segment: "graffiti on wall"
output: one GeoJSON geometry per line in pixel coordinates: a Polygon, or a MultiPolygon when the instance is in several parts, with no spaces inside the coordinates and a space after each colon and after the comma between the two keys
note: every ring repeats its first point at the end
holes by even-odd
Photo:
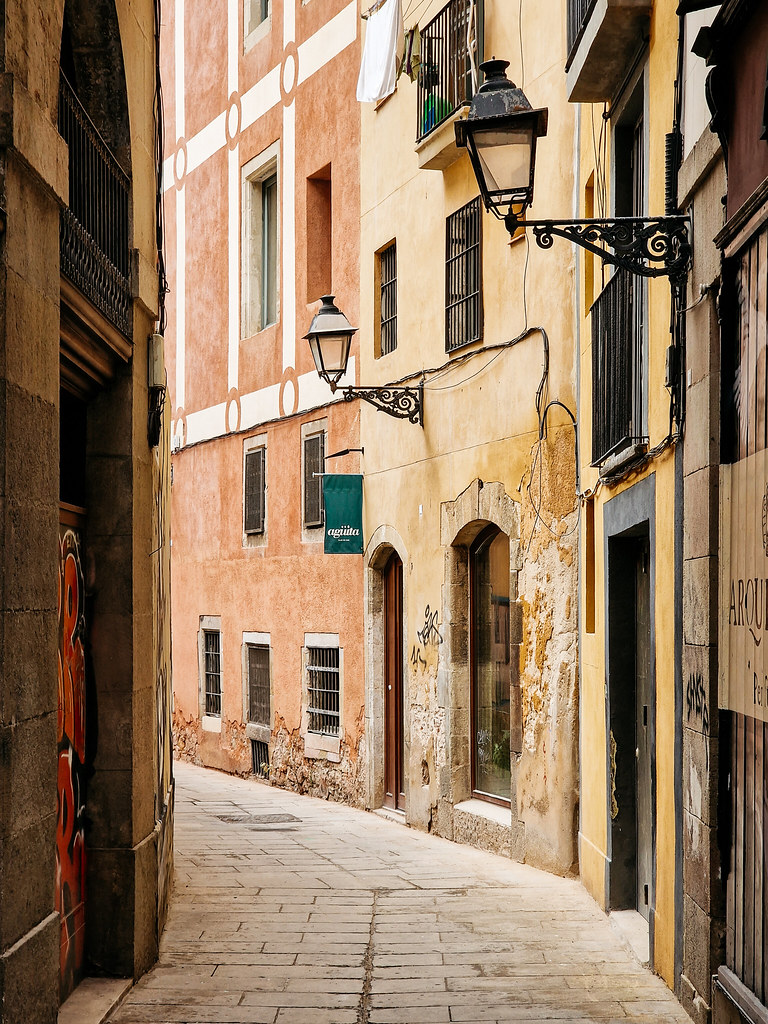
{"type": "Polygon", "coordinates": [[[63,1001],[82,976],[85,948],[85,769],[86,682],[85,663],[85,604],[80,530],[72,526],[61,525],[59,540],[58,605],[58,763],[57,786],[56,908],[60,916],[60,994],[63,1001]]]}
{"type": "Polygon", "coordinates": [[[420,666],[426,667],[427,663],[425,656],[426,650],[430,645],[435,647],[444,641],[439,630],[439,619],[437,610],[432,611],[428,604],[424,613],[424,622],[422,628],[417,631],[417,643],[413,645],[410,658],[411,663],[416,669],[420,666]]]}

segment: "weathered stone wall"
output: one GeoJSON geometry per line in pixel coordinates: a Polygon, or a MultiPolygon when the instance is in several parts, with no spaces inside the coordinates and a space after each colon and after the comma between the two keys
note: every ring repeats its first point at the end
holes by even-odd
{"type": "MultiPolygon", "coordinates": [[[[688,373],[686,427],[683,449],[684,499],[683,574],[683,780],[683,951],[678,996],[694,1021],[704,1024],[710,1019],[711,978],[724,959],[724,903],[717,838],[718,779],[720,748],[718,706],[717,607],[719,528],[719,472],[720,450],[719,405],[720,384],[719,361],[720,343],[715,289],[687,315],[686,361],[688,373]]],[[[696,203],[697,225],[693,236],[694,260],[686,303],[693,304],[699,284],[711,284],[720,278],[720,257],[711,240],[722,226],[723,211],[720,199],[725,190],[724,169],[717,138],[707,130],[693,148],[680,171],[680,191],[682,204],[696,203]]]]}
{"type": "Polygon", "coordinates": [[[356,743],[347,733],[341,743],[338,762],[317,757],[309,758],[305,756],[305,742],[299,729],[289,730],[283,720],[278,717],[270,743],[270,780],[273,785],[300,793],[324,799],[347,803],[353,806],[364,807],[366,803],[367,785],[365,769],[365,742],[363,732],[363,716],[362,711],[358,724],[356,743]]]}

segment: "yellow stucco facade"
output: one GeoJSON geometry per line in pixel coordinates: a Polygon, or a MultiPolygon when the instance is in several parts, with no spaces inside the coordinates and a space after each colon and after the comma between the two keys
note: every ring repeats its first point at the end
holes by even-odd
{"type": "MultiPolygon", "coordinates": [[[[581,517],[582,572],[580,582],[582,609],[594,607],[594,616],[583,614],[580,635],[581,671],[581,815],[579,839],[580,876],[588,890],[605,910],[629,907],[616,882],[619,841],[614,824],[621,810],[614,799],[616,772],[635,759],[635,750],[611,745],[612,724],[623,696],[611,673],[611,616],[610,545],[616,540],[644,537],[650,547],[651,571],[650,607],[651,775],[651,835],[637,838],[638,849],[647,842],[652,860],[649,901],[651,964],[671,988],[675,986],[676,900],[679,812],[674,789],[680,773],[675,701],[679,632],[676,628],[677,543],[676,524],[676,443],[610,484],[592,464],[593,377],[593,358],[590,308],[611,276],[596,257],[581,253],[579,319],[581,487],[594,517],[594,545],[587,531],[587,514],[581,517]],[[613,508],[628,509],[619,526],[610,526],[613,508]]],[[[617,130],[629,92],[642,96],[641,119],[645,152],[644,215],[662,215],[665,207],[665,134],[672,130],[678,22],[673,4],[653,4],[648,45],[635,60],[622,93],[611,103],[581,104],[578,188],[581,217],[617,215],[617,130]]],[[[670,341],[670,284],[664,276],[648,282],[644,334],[647,355],[644,369],[645,435],[651,450],[676,430],[670,419],[670,394],[665,385],[665,365],[670,341]]]]}
{"type": "MultiPolygon", "coordinates": [[[[360,384],[423,383],[423,429],[362,405],[368,661],[366,681],[371,805],[382,803],[386,738],[377,724],[382,697],[381,570],[390,550],[403,561],[404,769],[405,815],[412,824],[566,873],[575,869],[574,817],[577,805],[576,513],[573,426],[562,408],[550,408],[540,446],[536,395],[548,361],[540,408],[555,398],[575,411],[574,253],[566,243],[545,253],[524,237],[511,242],[502,223],[481,212],[482,338],[449,353],[446,340],[446,221],[479,194],[466,153],[453,150],[452,118],[416,146],[418,85],[403,76],[394,94],[377,105],[364,105],[362,117],[360,384]],[[473,751],[478,741],[472,724],[471,553],[473,539],[491,522],[509,537],[513,659],[511,785],[501,806],[479,800],[472,778],[473,751]],[[397,257],[397,342],[394,350],[377,358],[377,253],[395,241],[397,257]],[[514,689],[518,690],[520,739],[515,750],[514,689]],[[441,168],[423,167],[438,152],[441,168]]],[[[523,45],[505,3],[487,1],[484,6],[484,52],[510,60],[509,77],[524,88],[533,106],[549,106],[549,135],[540,142],[536,204],[554,216],[572,216],[576,115],[566,101],[562,73],[566,35],[557,3],[530,4],[522,13],[523,45]]],[[[418,13],[425,59],[425,29],[445,5],[434,1],[418,13]]]]}

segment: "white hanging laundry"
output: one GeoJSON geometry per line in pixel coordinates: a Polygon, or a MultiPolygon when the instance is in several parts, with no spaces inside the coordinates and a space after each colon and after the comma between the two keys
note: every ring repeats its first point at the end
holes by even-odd
{"type": "Polygon", "coordinates": [[[396,61],[402,41],[404,30],[401,0],[385,0],[382,6],[369,16],[361,67],[357,87],[357,99],[361,102],[376,102],[390,95],[396,88],[396,61]]]}

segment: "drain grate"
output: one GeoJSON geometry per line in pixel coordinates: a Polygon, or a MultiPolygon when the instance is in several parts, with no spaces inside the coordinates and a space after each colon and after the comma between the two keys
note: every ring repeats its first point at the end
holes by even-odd
{"type": "Polygon", "coordinates": [[[273,824],[291,822],[298,822],[302,820],[288,813],[280,813],[276,814],[250,815],[245,814],[237,815],[216,815],[220,820],[226,823],[236,824],[253,825],[273,824]]]}

